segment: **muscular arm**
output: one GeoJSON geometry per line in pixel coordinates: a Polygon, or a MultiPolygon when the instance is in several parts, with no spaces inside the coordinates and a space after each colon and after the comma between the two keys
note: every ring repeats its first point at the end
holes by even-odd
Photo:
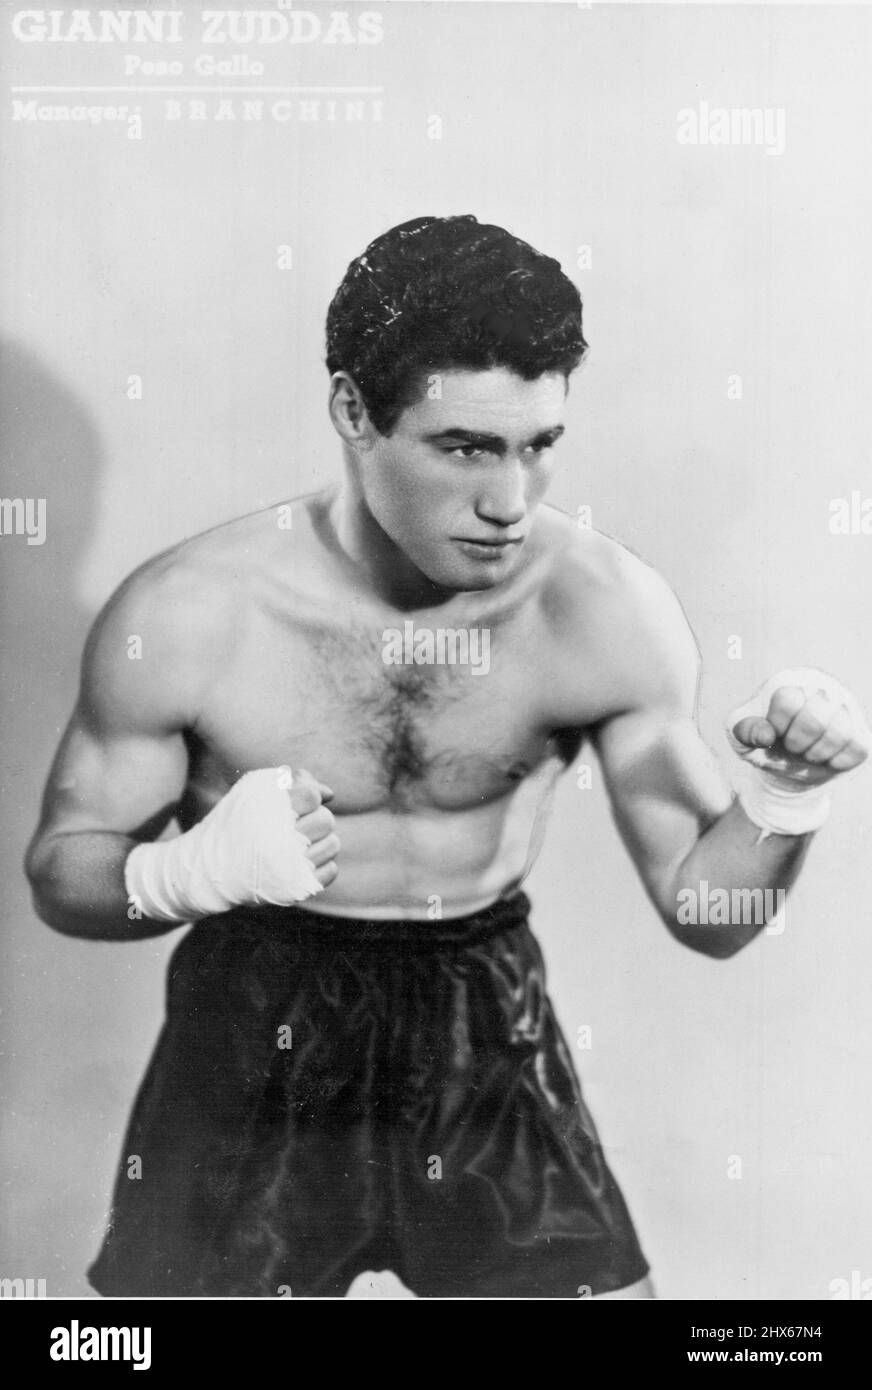
{"type": "Polygon", "coordinates": [[[773,835],[764,839],[733,796],[709,749],[702,741],[694,721],[699,667],[698,651],[679,603],[658,575],[631,560],[629,576],[610,620],[620,684],[625,693],[620,710],[597,726],[594,742],[602,767],[616,825],[650,897],[669,930],[681,943],[716,959],[731,956],[758,935],[763,926],[735,920],[723,925],[683,923],[679,907],[704,895],[702,885],[727,890],[733,903],[733,890],[789,890],[797,875],[812,837],[773,835]]]}
{"type": "Polygon", "coordinates": [[[196,690],[204,675],[201,657],[204,613],[191,614],[191,593],[166,562],[158,561],[128,581],[98,618],[85,649],[78,702],[50,771],[40,822],[27,853],[26,866],[38,915],[49,925],[66,934],[105,940],[133,940],[167,932],[169,925],[129,916],[123,869],[128,852],[139,840],[156,838],[172,817],[187,780],[187,756],[183,732],[195,719],[196,690]],[[131,636],[141,639],[141,656],[129,656],[131,636]]]}

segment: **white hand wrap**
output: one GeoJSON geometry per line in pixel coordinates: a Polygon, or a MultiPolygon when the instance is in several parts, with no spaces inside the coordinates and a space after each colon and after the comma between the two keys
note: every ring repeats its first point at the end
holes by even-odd
{"type": "Polygon", "coordinates": [[[128,895],[149,919],[182,923],[223,912],[236,905],[290,905],[323,891],[306,851],[310,842],[296,828],[297,816],[290,803],[291,774],[287,767],[262,769],[246,773],[199,823],[173,840],[136,845],[125,862],[125,883],[128,895]]]}
{"type": "Polygon", "coordinates": [[[726,728],[728,740],[745,765],[735,784],[739,800],[748,818],[763,831],[760,840],[772,834],[801,835],[817,830],[827,819],[830,809],[830,797],[827,785],[809,785],[816,774],[814,765],[796,769],[787,758],[762,748],[750,749],[735,738],[732,731],[741,719],[748,716],[765,718],[774,691],[785,686],[800,687],[808,697],[820,692],[846,708],[862,729],[866,725],[863,713],[854,696],[834,678],[811,667],[782,670],[767,681],[749,702],[733,711],[728,718],[726,728]]]}

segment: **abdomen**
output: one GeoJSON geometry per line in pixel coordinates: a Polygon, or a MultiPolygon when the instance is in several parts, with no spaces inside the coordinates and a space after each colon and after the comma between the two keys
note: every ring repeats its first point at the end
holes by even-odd
{"type": "Polygon", "coordinates": [[[306,905],[317,912],[376,918],[420,918],[424,921],[463,915],[479,909],[522,881],[537,856],[560,765],[540,771],[503,797],[470,808],[445,810],[420,805],[400,812],[383,808],[359,814],[336,813],[336,829],[343,846],[337,859],[339,874],[329,889],[306,905]]]}

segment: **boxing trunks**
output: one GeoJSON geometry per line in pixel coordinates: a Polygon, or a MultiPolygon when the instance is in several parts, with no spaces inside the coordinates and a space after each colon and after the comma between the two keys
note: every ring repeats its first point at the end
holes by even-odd
{"type": "Polygon", "coordinates": [[[120,1163],[108,1233],[88,1276],[95,1290],[112,1296],[342,1296],[357,1273],[389,1268],[420,1297],[576,1297],[619,1289],[644,1277],[648,1267],[584,1101],[546,990],[542,954],[527,922],[530,901],[519,891],[472,915],[443,921],[378,921],[329,917],[300,908],[242,908],[202,921],[188,931],[169,962],[166,1021],[134,1108],[120,1163]]]}

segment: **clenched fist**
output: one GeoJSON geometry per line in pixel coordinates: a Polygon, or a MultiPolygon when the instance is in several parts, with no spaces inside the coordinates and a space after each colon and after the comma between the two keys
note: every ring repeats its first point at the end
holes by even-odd
{"type": "Polygon", "coordinates": [[[162,921],[185,922],[227,911],[234,906],[267,904],[289,906],[320,892],[336,878],[339,846],[332,813],[324,803],[333,793],[306,770],[294,774],[288,767],[261,769],[244,774],[197,825],[173,840],[135,846],[125,863],[125,883],[129,898],[137,902],[145,916],[162,921]]]}
{"type": "Polygon", "coordinates": [[[815,787],[862,764],[870,752],[870,732],[860,705],[850,692],[825,673],[807,669],[785,671],[770,679],[749,703],[732,712],[727,731],[734,750],[748,762],[788,780],[815,787]]]}
{"type": "Polygon", "coordinates": [[[291,808],[298,817],[295,828],[309,843],[305,854],[315,867],[316,876],[322,887],[327,887],[336,877],[338,870],[336,858],[340,848],[339,838],[335,831],[335,818],[326,803],[334,797],[332,790],[317,780],[311,773],[302,769],[295,773],[286,767],[279,770],[279,789],[286,789],[287,782],[291,808]]]}
{"type": "Polygon", "coordinates": [[[830,811],[827,785],[833,778],[857,768],[868,756],[872,737],[857,698],[827,674],[810,668],[783,671],[770,679],[747,704],[732,712],[727,724],[727,734],[732,747],[750,769],[745,784],[739,789],[739,799],[747,817],[766,834],[801,835],[820,828],[830,811]]]}

